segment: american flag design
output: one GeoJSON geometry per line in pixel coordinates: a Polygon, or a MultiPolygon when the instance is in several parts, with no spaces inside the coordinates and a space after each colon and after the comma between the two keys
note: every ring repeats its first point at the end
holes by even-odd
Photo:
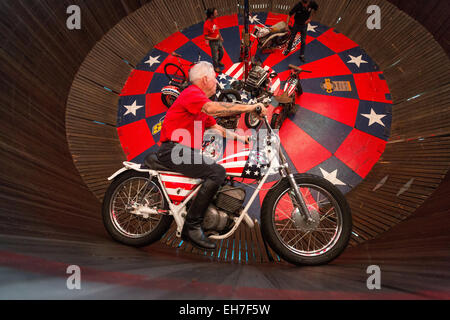
{"type": "Polygon", "coordinates": [[[172,202],[176,204],[180,203],[186,199],[195,189],[203,180],[199,179],[190,178],[178,173],[172,172],[168,173],[160,173],[161,180],[172,202]]]}
{"type": "Polygon", "coordinates": [[[269,161],[265,154],[265,153],[255,150],[238,153],[225,158],[217,162],[217,163],[222,165],[226,170],[227,175],[235,177],[247,178],[252,179],[259,179],[263,177],[267,170],[269,166],[269,161]]]}

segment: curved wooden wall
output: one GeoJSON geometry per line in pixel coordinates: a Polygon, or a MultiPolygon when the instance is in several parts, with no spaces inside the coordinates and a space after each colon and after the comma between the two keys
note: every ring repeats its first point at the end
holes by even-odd
{"type": "MultiPolygon", "coordinates": [[[[218,7],[222,14],[237,13],[236,0],[149,1],[122,0],[71,1],[82,8],[82,31],[70,31],[65,28],[66,3],[59,1],[2,1],[0,8],[6,14],[2,21],[2,89],[6,93],[0,98],[7,111],[1,116],[1,199],[0,232],[57,237],[80,237],[85,234],[105,236],[100,220],[100,201],[107,186],[106,177],[120,167],[124,157],[115,129],[118,95],[131,70],[154,45],[176,31],[202,21],[204,5],[218,7]]],[[[449,70],[448,58],[433,38],[419,23],[384,0],[356,1],[352,0],[332,1],[322,0],[316,19],[322,23],[334,27],[362,46],[383,70],[394,100],[391,138],[384,154],[366,179],[348,195],[353,210],[356,235],[352,239],[353,246],[376,237],[412,214],[440,183],[450,165],[449,70]],[[370,31],[365,27],[366,7],[376,3],[382,8],[382,29],[370,31]],[[397,192],[413,178],[410,188],[397,197],[397,192]],[[377,184],[387,176],[385,184],[374,191],[377,184]]],[[[286,13],[295,1],[250,1],[255,11],[270,11],[286,13]]],[[[259,240],[258,236],[242,229],[236,239],[259,240]]],[[[259,253],[261,262],[264,250],[261,242],[259,253]]]]}

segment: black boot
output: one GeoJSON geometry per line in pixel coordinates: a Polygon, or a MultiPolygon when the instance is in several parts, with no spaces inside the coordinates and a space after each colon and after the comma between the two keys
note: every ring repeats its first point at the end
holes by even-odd
{"type": "Polygon", "coordinates": [[[219,187],[216,183],[211,180],[207,179],[203,184],[191,205],[187,213],[186,221],[185,221],[181,236],[183,240],[191,241],[195,246],[209,250],[213,250],[216,248],[216,244],[205,236],[201,226],[206,210],[219,187]]]}

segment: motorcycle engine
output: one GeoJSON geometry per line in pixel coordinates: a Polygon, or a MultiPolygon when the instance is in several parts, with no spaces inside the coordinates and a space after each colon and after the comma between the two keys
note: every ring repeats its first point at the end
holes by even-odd
{"type": "Polygon", "coordinates": [[[231,227],[234,222],[232,216],[238,214],[244,202],[246,194],[245,190],[241,188],[233,187],[229,185],[224,185],[218,192],[212,204],[208,207],[201,227],[206,231],[215,231],[219,232],[227,228],[231,227]]]}
{"type": "Polygon", "coordinates": [[[268,71],[265,70],[265,69],[258,65],[254,65],[250,71],[246,83],[245,81],[244,90],[245,90],[249,92],[253,92],[258,90],[263,86],[264,82],[268,79],[269,75],[268,71]]]}

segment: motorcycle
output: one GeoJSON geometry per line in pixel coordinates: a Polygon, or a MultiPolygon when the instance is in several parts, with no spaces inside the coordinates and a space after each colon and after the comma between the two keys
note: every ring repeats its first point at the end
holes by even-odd
{"type": "Polygon", "coordinates": [[[295,103],[295,97],[303,94],[303,91],[300,80],[300,73],[303,72],[311,73],[311,71],[304,70],[294,65],[289,64],[289,68],[291,71],[289,78],[287,80],[283,89],[283,94],[279,96],[274,96],[278,103],[278,106],[274,110],[272,114],[271,125],[272,129],[280,129],[282,124],[287,117],[293,115],[297,112],[298,107],[295,103]]]}
{"type": "MultiPolygon", "coordinates": [[[[260,130],[257,137],[253,137],[252,143],[260,142],[254,150],[247,149],[216,161],[226,169],[226,179],[206,211],[202,227],[208,237],[214,240],[222,240],[232,236],[242,222],[246,223],[250,228],[254,228],[254,222],[247,212],[270,175],[280,174],[280,179],[265,195],[261,209],[261,229],[263,238],[268,244],[282,259],[296,265],[316,265],[328,263],[340,255],[346,247],[350,238],[352,227],[352,220],[349,206],[343,194],[329,181],[321,177],[309,174],[293,174],[283,153],[279,136],[270,126],[265,115],[264,120],[268,129],[266,133],[260,130]],[[245,206],[246,190],[234,184],[237,178],[246,178],[255,180],[258,184],[256,189],[245,206]]],[[[187,177],[179,173],[173,172],[157,159],[156,154],[150,154],[146,159],[144,165],[128,162],[123,163],[124,167],[107,179],[112,181],[103,199],[102,213],[103,221],[106,229],[113,239],[124,244],[137,247],[149,245],[160,239],[175,220],[176,226],[176,236],[180,238],[190,202],[197,193],[203,181],[187,177]]],[[[209,144],[210,149],[214,149],[214,144],[209,144]]]]}
{"type": "MultiPolygon", "coordinates": [[[[243,90],[248,92],[254,97],[256,97],[256,101],[265,103],[274,97],[278,104],[272,113],[271,126],[274,129],[279,129],[284,121],[288,116],[293,115],[297,112],[297,106],[295,103],[296,96],[300,96],[303,92],[300,80],[300,72],[306,72],[311,73],[311,71],[304,70],[289,63],[289,69],[292,71],[283,88],[283,95],[275,96],[271,88],[272,84],[271,80],[277,76],[276,72],[269,73],[267,69],[262,67],[260,62],[256,59],[252,61],[252,68],[249,73],[248,79],[244,82],[242,81],[238,81],[232,84],[233,89],[238,90],[243,90]]],[[[260,119],[257,115],[248,112],[245,116],[245,123],[248,128],[256,129],[260,127],[262,123],[260,119]]]]}
{"type": "Polygon", "coordinates": [[[284,21],[280,21],[272,27],[261,24],[254,27],[253,36],[258,40],[257,48],[263,53],[269,53],[276,49],[280,48],[287,43],[290,37],[290,27],[284,21]]]}

